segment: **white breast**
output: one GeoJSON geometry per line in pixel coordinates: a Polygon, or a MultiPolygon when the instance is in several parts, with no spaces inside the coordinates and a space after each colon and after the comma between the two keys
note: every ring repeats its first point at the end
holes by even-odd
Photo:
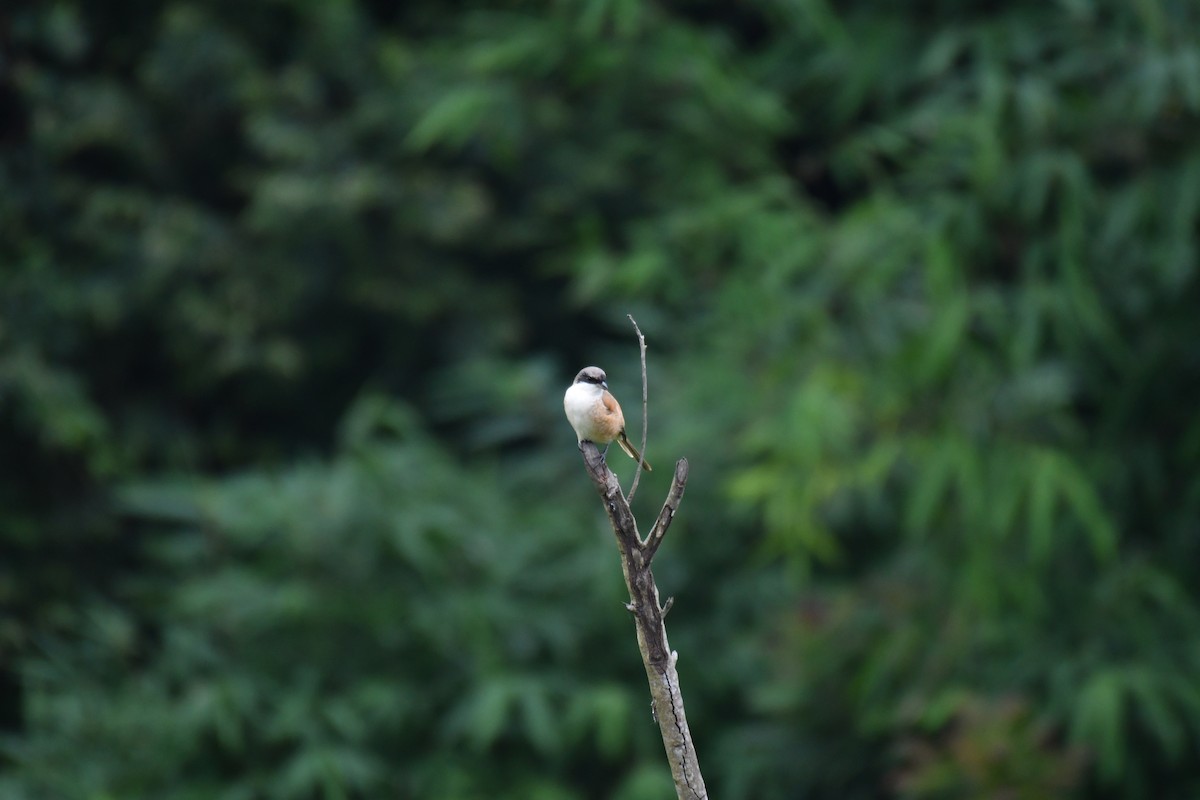
{"type": "Polygon", "coordinates": [[[568,388],[564,396],[564,410],[569,421],[576,433],[579,441],[589,440],[594,441],[593,409],[600,398],[602,390],[598,385],[587,383],[575,383],[568,388]]]}

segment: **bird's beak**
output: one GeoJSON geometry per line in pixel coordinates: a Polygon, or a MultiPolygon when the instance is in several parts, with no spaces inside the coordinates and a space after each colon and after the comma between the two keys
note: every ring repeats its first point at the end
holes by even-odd
{"type": "Polygon", "coordinates": [[[606,381],[602,381],[601,383],[602,387],[606,390],[608,389],[608,385],[606,381]]]}

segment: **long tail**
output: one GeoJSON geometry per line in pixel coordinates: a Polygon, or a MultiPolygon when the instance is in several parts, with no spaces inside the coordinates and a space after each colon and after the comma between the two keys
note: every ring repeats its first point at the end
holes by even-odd
{"type": "Polygon", "coordinates": [[[628,438],[623,430],[618,437],[618,442],[621,448],[632,458],[636,461],[642,461],[643,469],[648,472],[653,470],[648,462],[643,461],[640,453],[628,439],[628,438]]]}

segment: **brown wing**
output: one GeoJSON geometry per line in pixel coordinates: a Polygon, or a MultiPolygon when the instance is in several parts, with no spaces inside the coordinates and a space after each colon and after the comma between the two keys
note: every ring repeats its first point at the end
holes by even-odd
{"type": "Polygon", "coordinates": [[[625,430],[625,423],[622,411],[619,404],[611,393],[606,390],[602,394],[601,398],[604,408],[607,413],[608,417],[604,423],[609,429],[613,438],[625,430]]]}

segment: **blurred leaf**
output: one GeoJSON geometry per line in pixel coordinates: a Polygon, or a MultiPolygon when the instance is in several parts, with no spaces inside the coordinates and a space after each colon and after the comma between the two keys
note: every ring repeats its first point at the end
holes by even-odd
{"type": "Polygon", "coordinates": [[[414,125],[407,138],[409,146],[420,151],[443,144],[453,147],[460,147],[479,133],[480,124],[485,116],[498,110],[495,87],[477,86],[462,88],[440,97],[414,125]]]}
{"type": "Polygon", "coordinates": [[[1096,673],[1081,687],[1071,729],[1073,741],[1088,745],[1093,750],[1099,775],[1106,781],[1114,781],[1121,775],[1124,765],[1123,725],[1124,721],[1124,689],[1120,672],[1113,670],[1096,673]]]}

